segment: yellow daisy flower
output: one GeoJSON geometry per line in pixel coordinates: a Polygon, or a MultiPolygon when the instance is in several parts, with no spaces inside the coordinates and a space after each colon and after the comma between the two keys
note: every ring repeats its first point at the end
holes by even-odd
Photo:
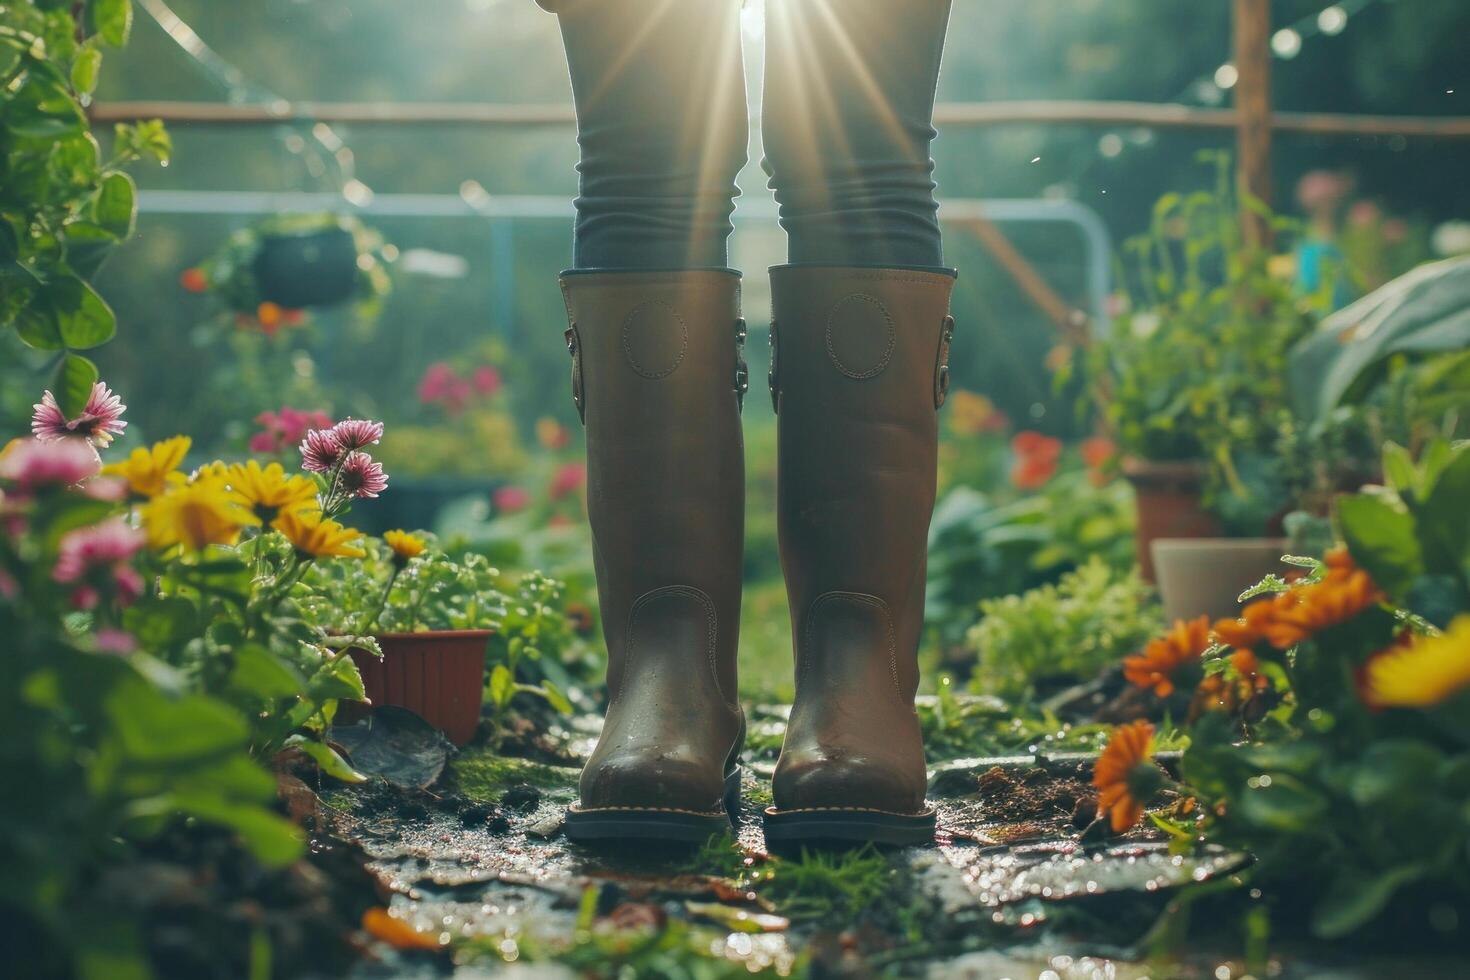
{"type": "Polygon", "coordinates": [[[362,558],[366,555],[365,550],[349,543],[361,537],[361,532],[348,528],[335,521],[323,518],[319,511],[303,510],[290,510],[281,512],[273,526],[285,536],[300,554],[313,557],[341,557],[362,558]]]}
{"type": "Polygon", "coordinates": [[[191,445],[190,437],[180,435],[154,444],[148,448],[137,448],[122,462],[108,464],[101,469],[102,474],[124,478],[133,493],[142,497],[151,498],[160,495],[173,486],[183,482],[185,478],[178,470],[191,445]]]}
{"type": "Polygon", "coordinates": [[[393,551],[396,561],[404,563],[421,554],[425,551],[427,544],[425,540],[404,530],[391,530],[383,533],[383,538],[393,551]]]}
{"type": "Polygon", "coordinates": [[[205,480],[175,486],[143,505],[141,513],[150,546],[160,549],[180,544],[188,549],[197,551],[210,544],[233,544],[244,527],[259,524],[259,519],[248,508],[245,501],[221,482],[205,480]]]}
{"type": "Polygon", "coordinates": [[[189,484],[202,484],[209,483],[223,486],[228,484],[230,466],[221,460],[215,460],[196,469],[188,478],[189,484]]]}
{"type": "Polygon", "coordinates": [[[309,478],[298,475],[287,475],[280,463],[273,462],[262,468],[257,461],[251,460],[243,464],[236,463],[229,467],[228,480],[231,488],[245,499],[263,523],[273,523],[280,514],[289,510],[318,509],[316,484],[309,478]]]}
{"type": "Polygon", "coordinates": [[[1393,647],[1373,657],[1364,665],[1363,694],[1369,704],[1380,707],[1429,707],[1440,703],[1470,687],[1470,615],[1462,615],[1453,620],[1446,631],[1436,636],[1418,636],[1406,645],[1393,647]]]}

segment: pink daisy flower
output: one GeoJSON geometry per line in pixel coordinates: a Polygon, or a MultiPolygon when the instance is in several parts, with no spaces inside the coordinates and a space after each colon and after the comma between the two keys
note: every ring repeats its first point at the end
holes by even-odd
{"type": "Polygon", "coordinates": [[[53,578],[60,583],[74,582],[85,576],[93,568],[127,561],[143,547],[146,539],[142,531],[129,525],[119,516],[100,523],[68,532],[60,540],[57,562],[53,570],[53,578]]]}
{"type": "Polygon", "coordinates": [[[504,513],[513,513],[524,509],[529,505],[531,500],[529,492],[522,487],[509,485],[498,488],[493,495],[493,502],[497,511],[504,513]]]}
{"type": "Polygon", "coordinates": [[[378,443],[383,434],[384,428],[383,423],[370,420],[347,418],[332,427],[331,431],[343,449],[349,451],[357,450],[369,445],[378,443]]]}
{"type": "Polygon", "coordinates": [[[83,411],[77,418],[68,420],[51,392],[45,391],[41,402],[33,405],[32,432],[38,440],[51,441],[72,437],[84,438],[96,447],[105,448],[115,436],[120,435],[128,424],[120,419],[126,408],[120,399],[101,381],[95,383],[83,411]]]}
{"type": "Polygon", "coordinates": [[[340,474],[340,486],[344,494],[359,498],[375,498],[388,487],[388,478],[380,464],[367,454],[359,451],[353,451],[348,455],[340,474]]]}
{"type": "Polygon", "coordinates": [[[101,462],[92,446],[84,439],[61,439],[54,441],[19,441],[0,457],[0,479],[12,480],[21,492],[28,492],[40,487],[74,485],[96,474],[100,470],[101,462]]]}
{"type": "Polygon", "coordinates": [[[344,449],[331,429],[315,429],[306,433],[299,447],[302,458],[302,469],[310,472],[328,472],[335,467],[343,455],[344,449]]]}
{"type": "Polygon", "coordinates": [[[106,584],[111,586],[121,604],[129,604],[142,594],[144,583],[142,577],[128,562],[145,544],[145,535],[118,516],[99,524],[70,531],[61,538],[57,560],[52,573],[53,580],[63,584],[78,583],[71,600],[80,609],[94,608],[100,600],[98,585],[106,584]]]}

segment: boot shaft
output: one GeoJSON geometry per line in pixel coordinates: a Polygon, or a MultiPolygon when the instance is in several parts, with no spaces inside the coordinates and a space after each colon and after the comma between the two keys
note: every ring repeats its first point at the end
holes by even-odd
{"type": "Polygon", "coordinates": [[[588,506],[605,639],[609,656],[609,685],[614,697],[624,688],[631,655],[633,673],[697,682],[712,667],[721,701],[735,702],[744,500],[743,450],[739,414],[744,378],[741,354],[745,327],[739,317],[739,278],[731,273],[699,270],[676,272],[569,273],[561,281],[569,322],[567,338],[573,361],[573,394],[586,426],[588,506]]]}
{"type": "Polygon", "coordinates": [[[918,270],[788,267],[773,268],[772,388],[779,424],[778,510],[781,551],[795,631],[799,683],[833,658],[849,661],[843,667],[831,663],[829,683],[842,684],[881,665],[892,671],[900,697],[911,702],[917,683],[916,652],[921,628],[928,528],[936,487],[937,413],[948,385],[948,350],[954,324],[948,313],[952,277],[918,270]],[[882,665],[852,663],[862,658],[882,658],[882,665]]]}

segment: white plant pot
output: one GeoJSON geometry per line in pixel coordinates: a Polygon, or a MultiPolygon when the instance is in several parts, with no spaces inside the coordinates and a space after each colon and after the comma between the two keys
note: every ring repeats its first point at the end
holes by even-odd
{"type": "Polygon", "coordinates": [[[1152,555],[1164,611],[1168,619],[1193,619],[1203,614],[1213,619],[1238,616],[1239,611],[1238,595],[1271,573],[1285,570],[1279,558],[1286,553],[1287,541],[1281,538],[1163,538],[1152,541],[1152,555]]]}

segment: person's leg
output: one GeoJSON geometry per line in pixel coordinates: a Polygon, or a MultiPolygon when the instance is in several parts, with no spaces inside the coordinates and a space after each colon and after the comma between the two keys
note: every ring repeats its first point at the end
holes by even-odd
{"type": "Polygon", "coordinates": [[[736,657],[741,589],[744,483],[739,404],[744,388],[738,274],[724,268],[736,174],[745,159],[746,114],[739,45],[739,0],[561,0],[557,5],[573,79],[582,155],[573,269],[562,276],[575,400],[586,427],[588,509],[608,666],[609,704],[602,734],[581,776],[579,802],[568,811],[566,829],[572,839],[633,838],[699,841],[730,828],[744,724],[737,693],[736,657]]]}
{"type": "Polygon", "coordinates": [[[574,238],[574,269],[723,268],[738,173],[746,161],[748,129],[737,0],[560,0],[557,9],[570,70],[578,122],[580,188],[574,238]]]}
{"type": "Polygon", "coordinates": [[[792,618],[797,673],[796,697],[773,781],[774,807],[766,811],[766,839],[771,845],[834,838],[912,844],[933,838],[935,816],[925,802],[926,776],[921,732],[914,709],[925,583],[927,530],[936,487],[937,412],[947,389],[952,271],[943,269],[929,154],[931,105],[950,0],[768,0],[765,136],[767,161],[788,235],[790,264],[772,269],[772,391],[778,414],[778,532],[792,618]]]}
{"type": "Polygon", "coordinates": [[[762,131],[765,150],[763,163],[780,207],[780,221],[788,236],[788,262],[800,264],[940,267],[942,260],[930,149],[935,91],[951,0],[769,0],[767,7],[766,58],[762,131]]]}

